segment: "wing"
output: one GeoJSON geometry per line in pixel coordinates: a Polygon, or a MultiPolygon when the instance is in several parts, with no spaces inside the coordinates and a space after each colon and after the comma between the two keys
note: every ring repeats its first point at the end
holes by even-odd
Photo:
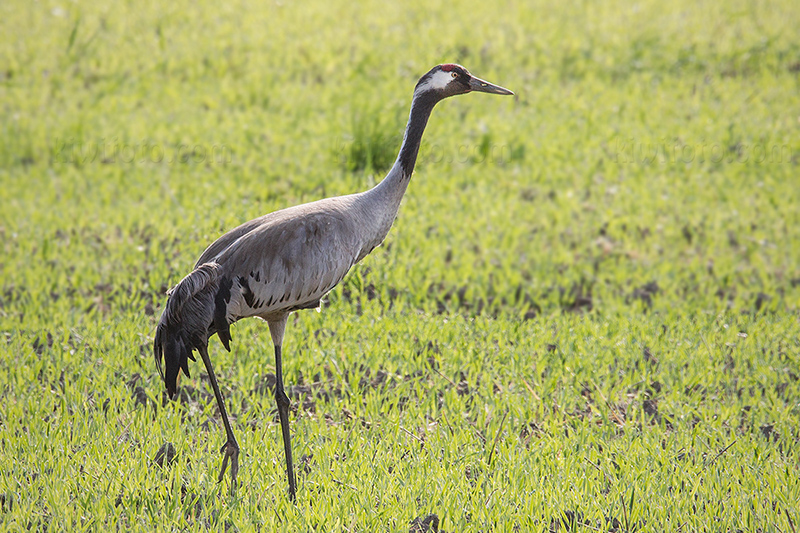
{"type": "Polygon", "coordinates": [[[315,215],[328,214],[338,217],[348,218],[347,212],[353,209],[356,199],[362,194],[353,194],[344,196],[328,198],[275,211],[246,222],[227,232],[207,247],[195,264],[195,269],[202,264],[216,260],[217,256],[226,252],[236,241],[252,232],[257,231],[263,234],[272,231],[268,228],[315,215]]]}
{"type": "Polygon", "coordinates": [[[217,303],[218,311],[224,302],[225,323],[230,324],[243,317],[254,316],[266,317],[303,308],[316,307],[323,296],[339,283],[361,255],[362,245],[357,225],[345,210],[331,208],[321,210],[306,209],[298,213],[288,212],[284,216],[265,219],[237,238],[213,259],[226,272],[220,286],[221,297],[217,303]]]}

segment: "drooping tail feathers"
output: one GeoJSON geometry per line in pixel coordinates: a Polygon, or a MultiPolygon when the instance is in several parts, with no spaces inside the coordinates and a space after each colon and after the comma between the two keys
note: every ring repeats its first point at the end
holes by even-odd
{"type": "MultiPolygon", "coordinates": [[[[177,377],[180,369],[189,377],[188,359],[194,360],[193,350],[206,350],[210,335],[217,331],[215,327],[215,298],[220,288],[221,268],[217,263],[212,262],[200,265],[176,285],[169,293],[169,299],[158,325],[154,341],[154,355],[157,367],[165,383],[169,397],[173,397],[177,389],[177,377]],[[162,370],[162,356],[165,365],[162,370]]],[[[228,348],[229,332],[225,323],[225,333],[228,337],[221,340],[228,348]]]]}

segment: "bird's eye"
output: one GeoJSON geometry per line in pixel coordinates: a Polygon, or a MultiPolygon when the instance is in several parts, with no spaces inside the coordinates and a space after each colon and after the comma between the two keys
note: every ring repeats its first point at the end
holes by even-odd
{"type": "Polygon", "coordinates": [[[451,73],[451,77],[454,78],[456,78],[458,74],[457,73],[456,71],[452,71],[451,73]]]}

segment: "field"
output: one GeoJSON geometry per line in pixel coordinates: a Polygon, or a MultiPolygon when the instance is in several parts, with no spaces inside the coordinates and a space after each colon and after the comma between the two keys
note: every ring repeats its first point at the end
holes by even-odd
{"type": "Polygon", "coordinates": [[[789,0],[590,2],[347,2],[177,2],[171,3],[12,1],[0,3],[0,523],[6,531],[524,531],[800,531],[800,10],[789,0]],[[455,61],[517,96],[462,95],[437,105],[426,132],[415,174],[388,239],[330,294],[320,312],[302,311],[291,317],[283,350],[295,456],[299,461],[298,500],[289,502],[273,395],[275,363],[266,324],[252,319],[235,324],[231,354],[212,338],[211,351],[242,450],[239,490],[234,498],[217,478],[224,433],[202,364],[194,363],[176,401],[166,401],[150,348],[167,289],[187,274],[207,244],[241,222],[289,205],[366,189],[380,180],[396,156],[416,79],[437,63],[455,61]]]}

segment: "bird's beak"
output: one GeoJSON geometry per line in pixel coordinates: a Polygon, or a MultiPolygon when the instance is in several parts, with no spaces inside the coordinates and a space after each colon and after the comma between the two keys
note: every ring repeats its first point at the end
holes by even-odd
{"type": "Polygon", "coordinates": [[[492,84],[479,78],[472,76],[469,82],[469,86],[471,91],[503,95],[514,95],[513,92],[500,86],[492,84]]]}

